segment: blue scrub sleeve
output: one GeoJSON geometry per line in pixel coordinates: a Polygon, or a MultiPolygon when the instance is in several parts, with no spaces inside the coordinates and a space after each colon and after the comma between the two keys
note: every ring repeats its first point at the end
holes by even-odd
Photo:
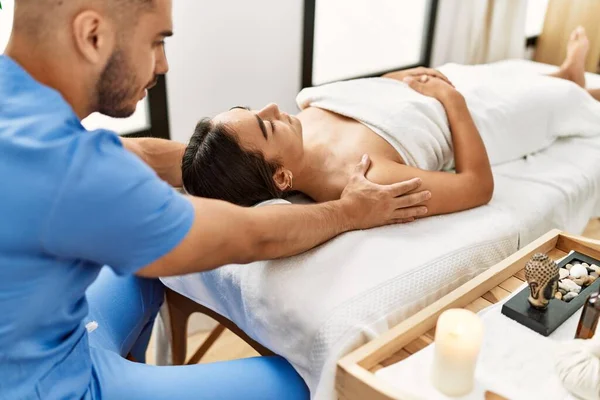
{"type": "Polygon", "coordinates": [[[194,210],[190,202],[158,177],[147,165],[123,147],[119,138],[111,132],[98,131],[82,134],[63,155],[69,160],[63,184],[55,199],[42,233],[42,244],[46,251],[58,257],[83,260],[111,266],[119,275],[130,274],[160,258],[179,244],[191,228],[194,217],[194,210]]]}

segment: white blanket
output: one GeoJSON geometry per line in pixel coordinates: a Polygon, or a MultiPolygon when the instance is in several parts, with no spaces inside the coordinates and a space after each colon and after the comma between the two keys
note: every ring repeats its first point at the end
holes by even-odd
{"type": "MultiPolygon", "coordinates": [[[[600,134],[600,102],[596,101],[582,88],[570,81],[550,77],[525,69],[516,72],[514,68],[507,68],[505,62],[487,65],[468,66],[449,64],[439,68],[463,95],[476,125],[486,146],[492,165],[508,162],[547,148],[558,138],[572,136],[595,136],[600,134]]],[[[338,82],[304,90],[296,97],[299,108],[316,107],[328,110],[354,119],[369,127],[392,145],[404,159],[407,165],[431,171],[453,168],[452,139],[446,114],[440,102],[410,89],[405,83],[385,78],[370,78],[338,82]]]]}
{"type": "MultiPolygon", "coordinates": [[[[230,265],[215,271],[162,280],[166,285],[232,320],[254,339],[289,360],[306,381],[314,399],[334,399],[335,366],[338,359],[444,295],[514,252],[551,228],[565,229],[573,233],[580,233],[591,216],[600,215],[600,138],[584,139],[574,138],[557,142],[543,152],[494,168],[496,187],[494,198],[489,205],[465,212],[429,218],[407,225],[382,228],[345,234],[314,250],[285,260],[255,263],[247,266],[230,265]]],[[[502,64],[502,68],[546,70],[546,66],[520,61],[502,64]]]]}

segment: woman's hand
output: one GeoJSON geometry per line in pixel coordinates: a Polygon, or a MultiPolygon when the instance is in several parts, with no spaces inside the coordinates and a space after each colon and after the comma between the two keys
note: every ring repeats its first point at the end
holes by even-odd
{"type": "Polygon", "coordinates": [[[453,86],[452,82],[442,73],[440,71],[430,68],[420,67],[410,69],[398,71],[387,73],[381,77],[402,81],[406,78],[411,78],[418,79],[422,76],[426,76],[440,79],[453,86]]]}
{"type": "Polygon", "coordinates": [[[414,90],[426,96],[431,97],[436,99],[445,105],[446,101],[451,101],[462,96],[455,88],[444,80],[426,75],[423,75],[419,77],[407,77],[402,80],[414,90]]]}

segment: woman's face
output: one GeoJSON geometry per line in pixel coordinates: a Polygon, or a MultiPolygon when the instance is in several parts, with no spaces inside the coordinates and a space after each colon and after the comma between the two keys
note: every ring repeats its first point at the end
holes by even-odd
{"type": "Polygon", "coordinates": [[[216,123],[223,123],[236,132],[241,146],[247,150],[259,150],[268,161],[277,161],[282,164],[284,168],[294,171],[300,168],[303,157],[302,125],[299,119],[280,111],[276,104],[269,104],[262,109],[257,111],[242,107],[234,107],[230,111],[217,115],[212,121],[216,123]]]}

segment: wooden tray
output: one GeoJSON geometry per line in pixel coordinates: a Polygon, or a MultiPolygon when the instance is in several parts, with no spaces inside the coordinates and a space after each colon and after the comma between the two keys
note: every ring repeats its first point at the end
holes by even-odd
{"type": "Polygon", "coordinates": [[[343,400],[366,400],[411,399],[415,397],[402,393],[396,388],[374,375],[377,370],[396,363],[419,351],[433,342],[437,318],[444,311],[451,308],[464,308],[477,312],[503,299],[523,284],[525,280],[524,266],[534,253],[545,253],[555,260],[563,257],[573,250],[600,260],[600,241],[569,235],[558,230],[553,230],[442,298],[401,323],[376,339],[366,344],[343,358],[338,362],[336,378],[336,388],[339,398],[343,400]]]}

